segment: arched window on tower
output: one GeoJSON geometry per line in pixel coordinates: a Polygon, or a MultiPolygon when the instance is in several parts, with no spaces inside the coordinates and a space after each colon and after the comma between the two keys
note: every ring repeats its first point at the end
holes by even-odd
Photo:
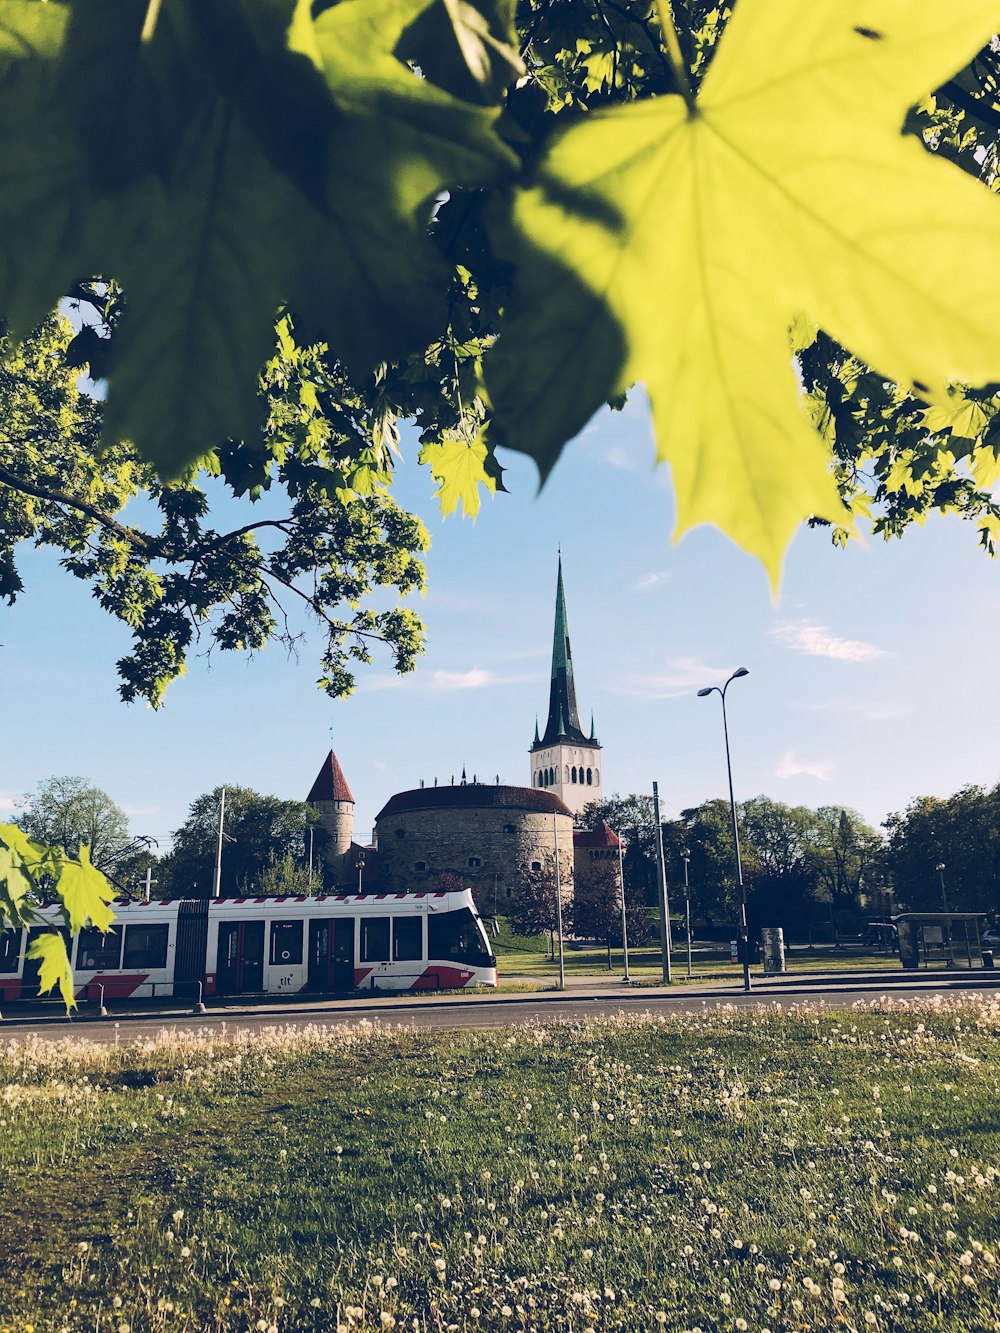
{"type": "Polygon", "coordinates": [[[586,772],[586,779],[587,785],[592,785],[592,769],[588,768],[586,772]]]}
{"type": "Polygon", "coordinates": [[[565,773],[564,782],[568,784],[570,780],[570,769],[569,765],[565,765],[565,773]]]}
{"type": "Polygon", "coordinates": [[[599,771],[595,767],[594,772],[594,784],[599,786],[600,780],[599,771]]]}
{"type": "Polygon", "coordinates": [[[571,772],[571,780],[574,785],[577,781],[577,771],[576,766],[573,766],[571,772]]]}

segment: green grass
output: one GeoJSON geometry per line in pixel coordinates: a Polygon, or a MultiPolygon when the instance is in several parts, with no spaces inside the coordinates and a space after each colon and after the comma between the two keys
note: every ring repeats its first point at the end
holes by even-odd
{"type": "Polygon", "coordinates": [[[790,1014],[764,1008],[434,1035],[377,1028],[273,1030],[234,1039],[166,1036],[131,1047],[14,1041],[0,1057],[0,1331],[102,1333],[354,1330],[701,1330],[705,1333],[1000,1330],[996,1249],[1000,1223],[1000,1001],[983,998],[860,1007],[838,1014],[806,1006],[790,1014]]]}
{"type": "MultiPolygon", "coordinates": [[[[795,948],[785,956],[789,976],[831,971],[852,972],[868,970],[900,973],[899,957],[873,952],[839,952],[827,946],[812,950],[795,948]]],[[[498,973],[501,979],[518,976],[551,977],[558,971],[558,964],[549,957],[547,937],[540,936],[530,941],[516,939],[507,943],[502,936],[493,942],[498,961],[498,973]]],[[[612,949],[612,968],[607,967],[607,950],[603,948],[577,948],[568,944],[563,952],[568,975],[618,977],[623,975],[623,955],[620,948],[612,949]]],[[[693,981],[736,980],[742,976],[742,967],[720,957],[718,947],[710,951],[693,950],[693,981]]],[[[638,980],[658,980],[661,976],[661,954],[659,942],[630,950],[630,973],[638,980]]],[[[686,981],[687,950],[675,946],[671,955],[674,981],[686,981]]],[[[762,965],[758,963],[752,968],[754,975],[763,975],[762,965]]]]}

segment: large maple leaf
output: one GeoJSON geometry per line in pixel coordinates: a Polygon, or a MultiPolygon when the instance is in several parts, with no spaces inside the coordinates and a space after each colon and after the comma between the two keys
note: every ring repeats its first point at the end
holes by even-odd
{"type": "Polygon", "coordinates": [[[659,456],[671,464],[676,491],[678,535],[699,522],[713,521],[764,562],[775,580],[792,530],[809,514],[843,520],[826,448],[806,421],[788,335],[796,316],[807,316],[883,374],[934,400],[953,378],[976,384],[1000,377],[1000,207],[984,187],[901,132],[906,110],[969,60],[993,32],[1000,5],[971,0],[740,0],[694,104],[672,95],[588,117],[558,138],[497,236],[512,258],[531,247],[519,273],[518,303],[486,370],[500,442],[529,452],[547,474],[565,442],[609,395],[642,380],[651,399],[659,456]]]}

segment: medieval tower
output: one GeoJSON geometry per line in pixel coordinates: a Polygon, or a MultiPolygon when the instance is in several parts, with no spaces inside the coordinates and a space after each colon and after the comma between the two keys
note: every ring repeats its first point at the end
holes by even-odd
{"type": "Polygon", "coordinates": [[[321,858],[332,867],[349,853],[352,845],[355,802],[343,771],[335,754],[331,749],[306,799],[320,814],[318,829],[323,835],[321,858]]]}
{"type": "Polygon", "coordinates": [[[593,718],[589,737],[582,730],[578,714],[561,561],[560,555],[558,568],[553,649],[548,716],[544,732],[540,738],[536,722],[534,742],[530,748],[532,786],[553,790],[574,814],[579,813],[589,802],[602,800],[601,777],[601,747],[594,733],[593,718]]]}

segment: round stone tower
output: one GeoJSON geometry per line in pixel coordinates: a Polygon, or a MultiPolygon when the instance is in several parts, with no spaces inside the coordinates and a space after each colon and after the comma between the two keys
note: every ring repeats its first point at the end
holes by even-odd
{"type": "Polygon", "coordinates": [[[354,799],[344,774],[335,754],[331,749],[306,799],[320,814],[319,828],[323,835],[322,855],[324,860],[331,864],[348,853],[353,837],[354,799]]]}

